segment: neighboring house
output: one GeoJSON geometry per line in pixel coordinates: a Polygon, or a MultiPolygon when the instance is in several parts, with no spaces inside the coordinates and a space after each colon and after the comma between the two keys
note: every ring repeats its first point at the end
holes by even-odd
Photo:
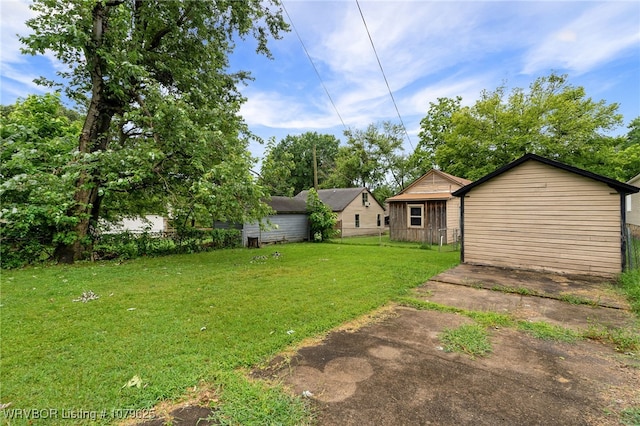
{"type": "Polygon", "coordinates": [[[242,228],[242,237],[244,246],[256,246],[264,243],[287,242],[297,242],[307,240],[309,232],[308,217],[306,213],[306,200],[280,196],[273,196],[268,203],[276,213],[267,217],[261,221],[263,225],[261,230],[260,223],[245,223],[242,228]]]}
{"type": "Polygon", "coordinates": [[[123,218],[122,220],[115,222],[101,222],[102,232],[106,234],[115,234],[124,232],[139,233],[147,232],[155,234],[167,232],[169,228],[167,217],[156,215],[147,215],[143,217],[137,217],[123,218]]]}
{"type": "Polygon", "coordinates": [[[571,274],[591,274],[611,277],[624,270],[626,257],[625,218],[625,195],[637,193],[640,189],[631,185],[532,154],[527,154],[519,159],[454,192],[454,196],[461,197],[461,223],[462,235],[461,262],[466,263],[521,269],[550,271],[571,274]]]}
{"type": "Polygon", "coordinates": [[[453,192],[472,182],[440,171],[432,169],[416,180],[399,193],[386,200],[388,204],[390,239],[401,241],[412,241],[428,243],[439,243],[442,237],[442,243],[455,243],[459,235],[460,199],[451,195],[453,192]]]}
{"type": "MultiPolygon", "coordinates": [[[[384,218],[385,214],[384,209],[375,199],[368,189],[362,188],[348,188],[322,189],[318,190],[318,195],[321,201],[330,207],[334,213],[338,215],[338,222],[337,227],[341,232],[341,236],[345,237],[361,235],[376,235],[385,230],[384,218]]],[[[293,198],[306,201],[308,196],[308,191],[302,191],[293,198]]]]}
{"type": "MultiPolygon", "coordinates": [[[[626,220],[635,235],[640,236],[640,193],[636,193],[627,195],[626,202],[626,220]]],[[[640,174],[639,174],[627,182],[627,183],[640,188],[640,174]]]]}

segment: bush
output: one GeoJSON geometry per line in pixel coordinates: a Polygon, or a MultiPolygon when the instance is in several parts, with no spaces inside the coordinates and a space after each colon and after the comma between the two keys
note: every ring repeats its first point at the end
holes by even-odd
{"type": "Polygon", "coordinates": [[[129,259],[142,256],[155,256],[173,254],[192,253],[227,248],[233,248],[241,246],[241,231],[233,229],[200,230],[191,228],[182,232],[169,234],[144,232],[140,234],[133,234],[129,232],[125,232],[118,234],[109,234],[101,235],[95,243],[93,251],[95,259],[129,259]]]}
{"type": "Polygon", "coordinates": [[[310,232],[314,242],[321,242],[330,239],[336,232],[334,229],[337,219],[337,215],[325,204],[320,199],[316,190],[312,188],[309,192],[307,200],[307,211],[309,215],[310,232]]]}

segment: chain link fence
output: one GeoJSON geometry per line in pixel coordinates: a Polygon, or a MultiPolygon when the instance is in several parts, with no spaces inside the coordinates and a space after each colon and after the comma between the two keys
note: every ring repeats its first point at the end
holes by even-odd
{"type": "Polygon", "coordinates": [[[343,244],[362,245],[393,246],[412,248],[430,249],[442,251],[459,251],[460,247],[460,230],[457,228],[451,228],[436,230],[427,230],[414,241],[409,241],[391,240],[389,234],[388,228],[358,228],[360,235],[343,235],[340,233],[330,240],[331,242],[343,244]],[[448,239],[449,243],[447,243],[447,235],[453,236],[448,239]]]}

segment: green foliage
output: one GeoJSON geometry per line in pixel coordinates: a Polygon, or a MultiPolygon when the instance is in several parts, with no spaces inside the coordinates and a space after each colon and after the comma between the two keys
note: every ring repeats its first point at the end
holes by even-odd
{"type": "Polygon", "coordinates": [[[597,173],[611,176],[615,175],[614,153],[619,140],[607,134],[622,123],[617,104],[606,104],[604,100],[596,102],[587,97],[584,88],[570,85],[566,75],[552,74],[546,77],[539,78],[531,84],[528,91],[516,87],[508,96],[505,85],[501,86],[494,91],[485,91],[472,107],[460,107],[460,99],[440,99],[438,104],[432,104],[428,114],[421,122],[420,157],[424,163],[431,161],[443,170],[454,175],[475,180],[528,153],[533,153],[597,173]]]}
{"type": "Polygon", "coordinates": [[[332,212],[331,208],[321,201],[316,190],[312,187],[309,191],[306,203],[311,237],[314,242],[321,242],[330,239],[336,232],[334,228],[337,221],[337,215],[332,212]]]}
{"type": "Polygon", "coordinates": [[[97,260],[128,259],[144,256],[154,256],[185,253],[194,253],[219,249],[236,248],[242,246],[241,231],[233,229],[224,229],[202,230],[192,228],[167,235],[144,232],[137,234],[126,232],[115,234],[103,234],[98,236],[93,245],[93,257],[97,260]]]}
{"type": "Polygon", "coordinates": [[[263,184],[271,189],[271,195],[278,195],[291,196],[314,186],[314,175],[313,152],[315,146],[317,167],[318,185],[323,188],[328,177],[333,171],[335,167],[335,161],[340,141],[332,135],[324,135],[313,132],[307,132],[297,136],[289,135],[276,144],[274,140],[269,141],[261,172],[263,184]]]}
{"type": "Polygon", "coordinates": [[[170,205],[181,218],[201,220],[214,218],[239,222],[263,217],[268,208],[259,201],[269,194],[254,181],[249,171],[254,162],[247,149],[251,135],[239,114],[243,98],[236,86],[250,76],[244,72],[229,73],[229,58],[237,39],[251,37],[257,42],[257,52],[270,56],[267,44],[269,37],[278,38],[288,27],[282,17],[282,9],[276,1],[203,1],[197,0],[152,2],[134,1],[37,0],[30,6],[37,15],[26,23],[32,31],[22,39],[25,53],[38,54],[49,52],[65,65],[59,73],[62,81],[39,81],[45,84],[63,87],[68,97],[87,108],[82,132],[76,141],[77,157],[90,164],[80,171],[65,205],[66,213],[78,223],[56,249],[58,259],[68,263],[80,257],[83,243],[98,218],[141,213],[165,213],[170,205]]]}
{"type": "Polygon", "coordinates": [[[415,179],[436,166],[436,161],[435,154],[439,146],[446,144],[446,137],[449,137],[453,129],[452,118],[453,114],[461,109],[462,98],[458,96],[455,98],[438,98],[436,103],[430,102],[430,106],[426,117],[421,120],[421,129],[419,133],[419,142],[415,150],[410,157],[409,161],[416,171],[415,179]]]}
{"type": "Polygon", "coordinates": [[[636,117],[628,126],[629,131],[626,137],[622,138],[614,157],[615,170],[612,176],[621,181],[625,182],[636,176],[640,170],[640,117],[636,117]]]}
{"type": "Polygon", "coordinates": [[[473,324],[466,324],[454,329],[446,329],[441,333],[439,337],[446,351],[451,352],[459,352],[468,354],[472,357],[479,356],[485,356],[492,352],[492,348],[488,338],[488,334],[485,328],[479,325],[473,324]]]}
{"type": "Polygon", "coordinates": [[[0,151],[0,195],[2,199],[1,220],[0,262],[2,267],[16,267],[48,257],[48,251],[55,242],[68,239],[68,231],[77,219],[67,214],[72,198],[73,186],[82,161],[70,162],[74,156],[73,152],[81,127],[78,114],[63,107],[58,94],[46,94],[41,96],[30,95],[25,100],[19,100],[0,117],[1,146],[0,151]]]}
{"type": "Polygon", "coordinates": [[[401,153],[403,149],[404,131],[401,125],[395,125],[390,122],[383,122],[382,125],[369,125],[366,130],[346,130],[347,145],[339,148],[336,160],[336,166],[333,173],[326,183],[324,187],[365,187],[372,191],[374,196],[382,205],[387,194],[394,194],[399,189],[403,188],[410,176],[407,159],[401,153]]]}

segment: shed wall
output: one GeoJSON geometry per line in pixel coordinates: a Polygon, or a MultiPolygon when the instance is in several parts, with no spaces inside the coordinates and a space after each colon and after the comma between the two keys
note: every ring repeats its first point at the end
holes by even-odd
{"type": "Polygon", "coordinates": [[[525,269],[542,270],[576,274],[614,275],[621,271],[621,240],[620,195],[603,183],[534,161],[529,161],[488,181],[467,193],[464,202],[464,262],[525,269]]]}
{"type": "MultiPolygon", "coordinates": [[[[280,214],[276,215],[268,216],[268,220],[275,226],[266,230],[260,230],[259,223],[245,224],[243,231],[243,245],[247,246],[248,242],[248,238],[258,238],[260,243],[285,242],[296,242],[303,241],[308,239],[308,219],[306,214],[280,214]]],[[[264,223],[267,223],[265,219],[264,223]]]]}

